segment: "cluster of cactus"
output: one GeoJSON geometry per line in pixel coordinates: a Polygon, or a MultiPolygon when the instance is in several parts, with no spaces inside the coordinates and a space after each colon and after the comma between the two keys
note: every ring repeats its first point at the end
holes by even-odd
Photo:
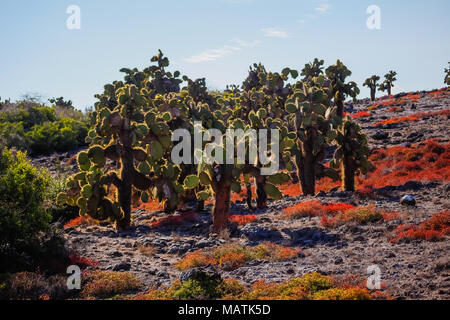
{"type": "Polygon", "coordinates": [[[445,76],[444,83],[450,87],[450,63],[449,61],[449,66],[448,70],[446,67],[445,72],[446,75],[445,76]]]}
{"type": "Polygon", "coordinates": [[[333,158],[330,163],[330,168],[341,170],[342,185],[342,189],[346,191],[355,191],[355,175],[358,170],[363,174],[367,173],[371,167],[371,165],[368,159],[370,152],[366,135],[363,134],[361,128],[357,123],[353,121],[351,117],[348,116],[341,120],[339,125],[337,128],[335,142],[338,147],[335,152],[333,158]]]}
{"type": "Polygon", "coordinates": [[[367,78],[363,84],[363,86],[367,86],[370,90],[371,102],[375,101],[376,93],[376,91],[379,86],[379,84],[377,83],[380,79],[380,77],[376,75],[374,75],[369,78],[367,78]]]}
{"type": "Polygon", "coordinates": [[[289,181],[290,175],[280,171],[267,175],[262,174],[270,164],[262,160],[260,149],[254,162],[239,163],[243,156],[246,161],[252,154],[251,146],[246,143],[247,134],[238,138],[238,143],[228,141],[228,129],[243,130],[256,129],[256,141],[265,138],[268,143],[266,154],[271,160],[278,159],[284,169],[291,173],[296,163],[303,193],[315,194],[315,179],[325,174],[339,180],[338,172],[323,165],[325,148],[335,142],[339,145],[350,143],[353,153],[347,153],[342,170],[347,178],[366,165],[361,152],[354,140],[365,146],[359,135],[346,134],[341,127],[349,119],[343,120],[338,111],[348,95],[355,97],[359,90],[353,82],[346,84],[345,80],[351,73],[340,61],[326,70],[327,76],[322,71],[323,60],[316,60],[303,69],[304,79],[292,86],[288,82],[290,77],[294,79],[299,75],[296,70],[285,68],[281,73],[269,72],[260,64],[254,64],[240,90],[237,86],[228,87],[222,94],[208,91],[205,79],[192,80],[178,72],[172,73],[165,71],[170,62],[161,52],[151,60],[156,63],[142,71],[123,68],[124,80],[106,85],[95,106],[93,128],[88,134],[89,149],[78,154],[79,172],[69,179],[66,192],[58,195],[58,202],[80,207],[80,214],[89,215],[95,219],[115,221],[118,230],[131,226],[131,206],[133,202],[146,202],[152,199],[164,204],[166,213],[181,209],[187,202],[196,201],[200,210],[207,199],[214,198],[213,231],[217,233],[227,227],[231,192],[241,193],[243,185],[247,187],[247,204],[252,206],[251,181],[256,182],[258,208],[266,207],[268,198],[279,199],[283,196],[277,186],[289,181]],[[192,142],[199,131],[203,137],[201,145],[183,151],[183,155],[194,161],[190,163],[174,163],[172,154],[174,150],[173,134],[176,129],[186,129],[192,142]],[[279,134],[279,150],[270,143],[273,132],[279,134]],[[342,143],[339,131],[345,137],[342,143]],[[180,89],[183,80],[187,85],[180,89]],[[344,169],[348,164],[352,169],[344,169]]]}
{"type": "Polygon", "coordinates": [[[328,67],[325,72],[327,77],[331,82],[332,91],[332,95],[335,104],[337,108],[337,115],[342,118],[344,114],[344,103],[345,99],[349,96],[355,100],[360,91],[356,83],[352,81],[347,83],[345,83],[347,77],[351,76],[352,72],[339,60],[337,60],[337,63],[328,67]]]}
{"type": "Polygon", "coordinates": [[[396,72],[391,70],[391,71],[384,76],[385,78],[385,79],[379,86],[379,90],[383,92],[386,91],[387,91],[388,95],[391,95],[393,86],[395,85],[393,83],[397,80],[396,77],[397,73],[396,72]]]}

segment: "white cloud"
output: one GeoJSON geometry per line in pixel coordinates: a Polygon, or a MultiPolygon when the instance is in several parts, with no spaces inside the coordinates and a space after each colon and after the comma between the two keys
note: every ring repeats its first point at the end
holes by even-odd
{"type": "Polygon", "coordinates": [[[267,38],[268,37],[274,37],[283,38],[287,38],[289,37],[287,33],[284,31],[280,29],[272,28],[265,28],[261,30],[267,38]]]}
{"type": "Polygon", "coordinates": [[[190,63],[197,63],[213,61],[218,59],[232,54],[243,49],[244,48],[253,47],[259,44],[261,41],[255,40],[256,41],[247,42],[238,38],[233,39],[229,42],[235,45],[225,45],[219,48],[215,49],[207,49],[200,53],[187,58],[185,60],[190,63]]]}
{"type": "Polygon", "coordinates": [[[316,6],[315,11],[317,11],[321,14],[327,13],[326,12],[330,9],[331,5],[328,3],[321,3],[317,8],[316,6]]]}

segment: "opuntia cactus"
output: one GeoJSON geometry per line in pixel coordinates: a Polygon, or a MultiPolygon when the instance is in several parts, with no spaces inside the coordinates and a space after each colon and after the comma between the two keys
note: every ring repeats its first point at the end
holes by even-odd
{"type": "Polygon", "coordinates": [[[341,169],[342,187],[344,191],[355,191],[355,175],[358,170],[364,174],[368,172],[371,167],[368,157],[370,153],[370,149],[368,148],[367,137],[362,132],[361,128],[357,123],[353,121],[351,117],[347,116],[341,122],[337,129],[335,141],[338,147],[334,154],[334,157],[330,163],[330,168],[341,169]]]}
{"type": "MultiPolygon", "coordinates": [[[[291,114],[289,117],[289,123],[295,130],[297,137],[293,152],[295,154],[297,167],[303,194],[306,195],[315,195],[315,184],[317,167],[321,165],[325,155],[325,146],[330,142],[334,140],[336,134],[332,126],[338,124],[339,118],[336,114],[336,108],[331,106],[330,102],[333,91],[331,86],[331,82],[322,75],[313,78],[311,82],[298,82],[295,87],[293,93],[286,102],[286,111],[291,114]]],[[[332,170],[323,170],[324,174],[336,178],[336,173],[332,170]]]]}
{"type": "Polygon", "coordinates": [[[395,85],[393,83],[397,80],[396,77],[397,73],[393,71],[389,71],[389,73],[384,76],[385,78],[384,82],[380,84],[379,89],[381,91],[387,91],[388,95],[391,95],[393,86],[395,85]]]}
{"type": "Polygon", "coordinates": [[[375,101],[377,87],[379,86],[377,82],[378,81],[380,80],[380,77],[376,75],[374,75],[369,78],[366,79],[363,85],[363,86],[367,86],[370,90],[371,101],[375,101]]]}
{"type": "Polygon", "coordinates": [[[304,65],[306,66],[302,69],[301,74],[303,77],[302,81],[307,81],[319,76],[323,74],[323,70],[324,60],[319,60],[315,57],[314,61],[304,65]]]}
{"type": "Polygon", "coordinates": [[[445,71],[446,75],[445,76],[444,83],[450,87],[450,63],[449,61],[449,66],[448,70],[446,67],[445,71]]]}
{"type": "Polygon", "coordinates": [[[337,108],[337,115],[342,118],[344,113],[344,103],[345,99],[349,96],[355,100],[360,91],[356,83],[352,81],[347,83],[345,83],[347,77],[351,76],[352,72],[338,59],[336,64],[331,66],[326,69],[326,75],[329,80],[331,80],[332,96],[334,98],[334,102],[337,108]]]}

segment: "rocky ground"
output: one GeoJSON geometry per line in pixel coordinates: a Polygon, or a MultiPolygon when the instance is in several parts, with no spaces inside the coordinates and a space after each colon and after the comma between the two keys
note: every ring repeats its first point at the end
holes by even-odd
{"type": "MultiPolygon", "coordinates": [[[[81,255],[99,261],[99,269],[131,272],[137,275],[148,288],[155,286],[168,285],[181,275],[174,265],[186,253],[201,249],[213,248],[229,242],[234,242],[244,245],[253,245],[266,241],[302,249],[297,259],[281,262],[253,261],[234,271],[223,271],[223,277],[233,277],[248,285],[263,278],[270,282],[276,282],[314,271],[337,275],[367,275],[367,268],[372,265],[380,266],[382,283],[392,297],[402,299],[450,299],[450,243],[448,239],[437,242],[420,242],[402,241],[390,244],[389,235],[401,223],[419,223],[440,211],[450,208],[450,184],[442,182],[409,183],[403,186],[387,188],[383,195],[374,200],[362,200],[353,194],[337,191],[319,195],[313,198],[297,197],[288,197],[281,201],[271,202],[266,210],[256,212],[258,219],[247,225],[234,228],[230,234],[220,237],[210,234],[210,206],[201,214],[198,221],[187,223],[179,227],[151,228],[149,222],[155,217],[164,216],[159,212],[148,212],[136,209],[133,214],[135,226],[131,231],[117,234],[111,225],[81,226],[65,230],[65,236],[69,245],[81,255]],[[318,200],[324,203],[344,202],[359,205],[374,203],[383,210],[400,212],[401,219],[366,225],[347,225],[331,230],[322,228],[319,218],[304,218],[292,221],[281,218],[282,209],[307,200],[318,200]],[[418,203],[415,207],[402,206],[399,199],[406,194],[412,195],[418,203]]],[[[407,122],[379,127],[373,126],[377,122],[395,117],[407,116],[421,112],[432,112],[450,109],[450,95],[447,93],[438,97],[422,92],[415,102],[399,100],[397,107],[402,107],[403,111],[389,114],[386,107],[371,111],[372,117],[358,119],[369,138],[371,148],[385,148],[396,145],[419,142],[431,138],[440,138],[444,143],[450,140],[449,117],[426,117],[417,122],[407,122]]],[[[347,105],[351,114],[360,111],[372,104],[368,99],[347,105]]],[[[232,214],[247,213],[246,204],[236,203],[232,208],[232,214]]],[[[55,162],[66,163],[71,155],[67,154],[55,162]]],[[[401,99],[401,95],[393,98],[401,99]]]]}

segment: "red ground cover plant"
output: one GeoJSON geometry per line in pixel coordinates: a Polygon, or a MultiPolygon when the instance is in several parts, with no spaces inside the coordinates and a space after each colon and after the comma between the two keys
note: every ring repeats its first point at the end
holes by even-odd
{"type": "Polygon", "coordinates": [[[233,222],[237,223],[240,226],[248,224],[256,220],[258,216],[254,215],[231,215],[229,218],[230,221],[233,222]]]}
{"type": "Polygon", "coordinates": [[[69,265],[76,265],[81,268],[83,269],[84,268],[96,266],[98,265],[98,261],[93,260],[85,257],[83,257],[76,253],[73,253],[69,255],[69,265]]]}
{"type": "Polygon", "coordinates": [[[135,209],[141,209],[145,211],[146,212],[162,211],[163,210],[163,206],[158,202],[156,201],[150,201],[147,203],[142,203],[135,209]]]}
{"type": "Polygon", "coordinates": [[[360,112],[353,114],[352,117],[354,119],[358,119],[367,117],[371,117],[373,115],[369,112],[365,111],[360,111],[360,112]]]}
{"type": "Polygon", "coordinates": [[[394,230],[395,236],[389,240],[393,243],[397,242],[401,239],[419,240],[431,241],[435,241],[440,240],[449,235],[450,235],[450,210],[446,210],[436,214],[431,218],[422,222],[419,226],[405,225],[401,225],[394,230]]]}
{"type": "Polygon", "coordinates": [[[64,228],[67,229],[76,227],[84,225],[97,225],[98,223],[97,221],[88,216],[81,216],[71,220],[64,225],[64,228]]]}
{"type": "Polygon", "coordinates": [[[410,147],[402,146],[396,146],[385,149],[377,149],[372,152],[370,159],[375,168],[375,170],[365,175],[357,177],[357,184],[362,191],[365,188],[381,188],[387,186],[397,186],[402,185],[409,181],[441,181],[446,182],[450,181],[450,144],[441,144],[435,140],[431,139],[410,147]]]}
{"type": "Polygon", "coordinates": [[[281,246],[270,242],[265,242],[256,246],[250,247],[244,247],[237,244],[229,244],[214,248],[213,250],[198,250],[188,254],[176,263],[176,267],[181,270],[186,270],[203,266],[212,265],[216,265],[223,269],[230,270],[234,270],[242,266],[247,262],[253,260],[268,260],[275,261],[288,260],[297,257],[300,251],[300,249],[281,246]]]}
{"type": "Polygon", "coordinates": [[[419,121],[424,118],[435,116],[442,116],[446,117],[450,116],[450,110],[440,110],[442,111],[423,113],[419,113],[407,116],[401,117],[397,117],[379,122],[375,124],[376,127],[379,126],[391,124],[401,123],[408,122],[414,122],[419,121]]]}
{"type": "Polygon", "coordinates": [[[399,216],[397,213],[388,213],[380,210],[375,207],[375,205],[370,205],[365,207],[357,207],[349,209],[334,216],[330,217],[324,215],[321,219],[321,223],[323,227],[330,228],[335,228],[345,224],[351,223],[355,223],[362,224],[382,221],[385,220],[390,220],[399,216]]]}
{"type": "Polygon", "coordinates": [[[171,215],[163,218],[157,219],[159,220],[151,222],[151,227],[158,228],[156,227],[171,226],[178,226],[182,225],[187,222],[193,222],[198,220],[199,216],[196,212],[192,211],[188,211],[180,214],[171,215]]]}
{"type": "Polygon", "coordinates": [[[306,217],[311,217],[329,215],[336,215],[340,213],[343,213],[356,207],[352,205],[345,203],[323,204],[319,201],[315,200],[315,201],[302,202],[291,207],[283,209],[283,213],[285,217],[289,218],[306,217]]]}

